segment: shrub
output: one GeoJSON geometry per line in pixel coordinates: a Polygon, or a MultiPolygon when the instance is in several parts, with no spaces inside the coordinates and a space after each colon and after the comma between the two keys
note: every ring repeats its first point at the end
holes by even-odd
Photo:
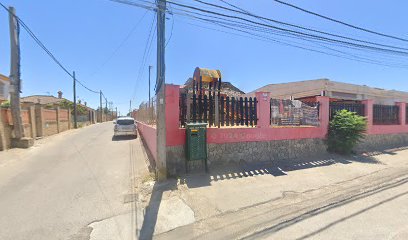
{"type": "Polygon", "coordinates": [[[355,146],[359,142],[364,138],[364,134],[366,130],[367,123],[365,118],[361,116],[354,112],[351,112],[347,110],[341,110],[336,113],[334,117],[330,122],[329,126],[328,139],[328,151],[343,154],[350,154],[355,146]]]}
{"type": "Polygon", "coordinates": [[[7,101],[2,102],[0,105],[0,107],[9,108],[10,106],[10,101],[7,100],[7,101]]]}

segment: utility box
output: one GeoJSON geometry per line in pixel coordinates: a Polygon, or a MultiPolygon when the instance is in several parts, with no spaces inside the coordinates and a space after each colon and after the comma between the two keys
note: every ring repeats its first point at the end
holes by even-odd
{"type": "Polygon", "coordinates": [[[207,123],[187,123],[186,126],[186,160],[187,158],[186,165],[186,172],[188,172],[188,166],[189,162],[196,161],[202,161],[205,165],[205,170],[208,171],[207,164],[207,151],[206,134],[206,130],[207,123]]]}

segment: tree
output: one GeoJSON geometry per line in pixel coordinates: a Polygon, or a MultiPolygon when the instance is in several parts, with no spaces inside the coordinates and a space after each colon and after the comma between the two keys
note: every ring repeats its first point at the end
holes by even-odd
{"type": "MultiPolygon", "coordinates": [[[[60,107],[66,109],[71,109],[71,114],[74,114],[74,111],[73,102],[68,101],[68,100],[65,99],[61,101],[60,100],[59,105],[60,107]]],[[[77,114],[80,115],[86,115],[88,112],[87,108],[84,107],[84,106],[77,104],[77,114]]]]}
{"type": "Polygon", "coordinates": [[[363,117],[358,115],[357,113],[346,110],[341,110],[336,113],[334,117],[330,122],[329,126],[328,139],[328,151],[343,154],[350,154],[355,146],[359,142],[364,138],[364,134],[366,130],[367,124],[367,120],[363,117]]]}

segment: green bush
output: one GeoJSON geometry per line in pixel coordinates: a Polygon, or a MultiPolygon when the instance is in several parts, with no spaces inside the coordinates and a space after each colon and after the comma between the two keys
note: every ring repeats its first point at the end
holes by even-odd
{"type": "Polygon", "coordinates": [[[328,151],[343,154],[350,154],[355,146],[359,142],[364,138],[364,134],[366,130],[367,124],[365,117],[360,116],[354,112],[351,112],[347,110],[341,110],[336,113],[334,117],[330,122],[329,126],[328,139],[328,151]]]}
{"type": "Polygon", "coordinates": [[[2,102],[0,105],[0,107],[9,108],[10,106],[10,101],[9,100],[2,102]]]}

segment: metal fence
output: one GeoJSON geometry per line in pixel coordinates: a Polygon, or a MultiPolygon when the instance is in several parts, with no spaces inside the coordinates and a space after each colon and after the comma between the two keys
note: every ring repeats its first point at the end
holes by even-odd
{"type": "Polygon", "coordinates": [[[156,97],[152,97],[149,102],[143,102],[139,105],[139,109],[135,111],[135,116],[134,116],[136,120],[150,125],[155,125],[156,123],[157,118],[156,103],[156,97]]]}
{"type": "Polygon", "coordinates": [[[386,125],[399,124],[399,106],[393,105],[384,105],[374,104],[373,107],[373,124],[376,125],[386,125]]]}
{"type": "Polygon", "coordinates": [[[318,102],[304,102],[297,100],[290,100],[274,99],[270,99],[270,124],[273,126],[298,126],[303,125],[316,126],[320,126],[319,115],[319,106],[318,102]]]}
{"type": "Polygon", "coordinates": [[[180,98],[180,114],[179,118],[181,127],[185,127],[186,123],[208,123],[208,127],[233,126],[249,126],[253,127],[257,125],[257,98],[220,96],[219,98],[215,95],[202,95],[181,93],[180,98]]]}
{"type": "Polygon", "coordinates": [[[351,112],[354,112],[361,116],[365,116],[365,105],[361,103],[340,102],[339,102],[330,102],[329,109],[329,117],[331,121],[337,112],[341,110],[347,110],[351,112]]]}

